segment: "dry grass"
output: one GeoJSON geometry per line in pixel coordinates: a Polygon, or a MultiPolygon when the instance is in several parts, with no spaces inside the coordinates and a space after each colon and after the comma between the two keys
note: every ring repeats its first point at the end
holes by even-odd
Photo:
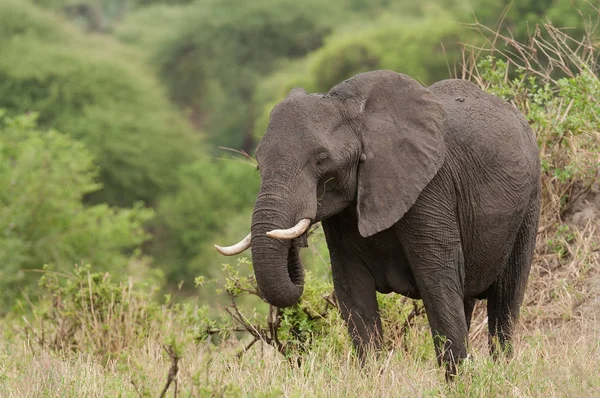
{"type": "MultiPolygon", "coordinates": [[[[192,344],[185,348],[178,376],[180,396],[305,396],[326,397],[407,396],[506,396],[529,397],[546,396],[592,397],[600,395],[600,326],[592,320],[576,319],[550,329],[533,329],[522,331],[513,360],[493,363],[482,349],[475,351],[475,358],[463,367],[463,374],[452,384],[446,383],[441,369],[436,366],[433,355],[423,356],[420,350],[390,351],[361,368],[349,353],[343,354],[323,346],[308,355],[302,368],[292,366],[271,348],[257,346],[239,360],[234,354],[239,347],[227,346],[218,350],[192,344]]],[[[0,396],[7,397],[58,396],[62,397],[157,396],[163,387],[170,364],[159,342],[148,340],[144,347],[129,352],[126,363],[112,362],[103,367],[93,356],[75,355],[61,355],[51,351],[32,352],[28,344],[8,344],[3,340],[0,374],[0,396]]],[[[414,346],[430,344],[428,333],[417,333],[414,346]]]]}

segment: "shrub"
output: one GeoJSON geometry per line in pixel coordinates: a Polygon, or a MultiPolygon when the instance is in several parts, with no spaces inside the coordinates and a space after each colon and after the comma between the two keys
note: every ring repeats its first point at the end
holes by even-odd
{"type": "Polygon", "coordinates": [[[124,43],[132,45],[142,49],[147,56],[151,57],[155,50],[160,47],[165,40],[170,40],[178,33],[174,26],[179,26],[187,20],[191,7],[187,6],[159,4],[155,4],[137,9],[126,16],[123,21],[118,24],[115,29],[114,34],[117,39],[124,43]]]}
{"type": "Polygon", "coordinates": [[[159,278],[151,277],[143,281],[136,281],[131,277],[125,280],[114,280],[109,273],[96,271],[88,263],[58,272],[46,265],[38,282],[38,296],[34,303],[25,295],[18,310],[10,315],[21,314],[21,320],[15,322],[18,326],[17,331],[26,334],[27,340],[43,349],[48,349],[64,354],[88,354],[104,363],[108,360],[120,360],[136,349],[142,349],[149,340],[170,345],[171,349],[178,351],[178,345],[200,339],[215,324],[207,319],[208,306],[198,307],[192,303],[182,304],[173,303],[168,295],[161,304],[157,296],[159,278]]]}

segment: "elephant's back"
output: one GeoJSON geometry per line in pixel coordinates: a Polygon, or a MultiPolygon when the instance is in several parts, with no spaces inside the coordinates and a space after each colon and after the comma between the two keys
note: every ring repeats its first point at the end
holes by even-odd
{"type": "Polygon", "coordinates": [[[466,80],[454,79],[447,79],[428,87],[439,99],[447,115],[446,141],[450,150],[470,152],[477,160],[484,162],[489,167],[493,168],[498,167],[502,168],[519,167],[517,171],[526,172],[533,177],[539,173],[539,160],[537,144],[534,136],[524,116],[514,107],[502,99],[483,91],[474,84],[466,80]]]}
{"type": "Polygon", "coordinates": [[[469,140],[473,146],[484,151],[490,150],[494,152],[501,150],[506,146],[501,144],[509,141],[521,142],[523,151],[530,151],[525,155],[530,155],[532,150],[537,152],[537,147],[531,130],[523,115],[513,106],[504,100],[498,97],[485,92],[470,81],[458,79],[447,79],[431,85],[428,89],[437,96],[447,115],[448,133],[461,140],[469,140]]]}
{"type": "Polygon", "coordinates": [[[505,101],[482,91],[475,84],[462,80],[445,80],[430,87],[431,91],[437,95],[447,115],[446,143],[447,147],[446,165],[451,172],[457,197],[458,211],[466,265],[466,291],[470,294],[480,294],[497,276],[492,272],[482,277],[480,271],[483,267],[496,264],[496,273],[501,272],[512,249],[512,243],[521,224],[523,215],[532,200],[537,197],[540,175],[540,163],[536,140],[527,122],[521,113],[505,101]]]}

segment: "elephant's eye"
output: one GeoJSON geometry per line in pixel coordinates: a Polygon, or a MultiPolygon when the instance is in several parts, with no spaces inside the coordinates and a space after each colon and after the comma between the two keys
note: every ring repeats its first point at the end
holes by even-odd
{"type": "Polygon", "coordinates": [[[317,156],[316,161],[315,163],[317,167],[321,169],[327,166],[330,160],[330,158],[329,156],[325,154],[320,154],[322,155],[317,156]]]}

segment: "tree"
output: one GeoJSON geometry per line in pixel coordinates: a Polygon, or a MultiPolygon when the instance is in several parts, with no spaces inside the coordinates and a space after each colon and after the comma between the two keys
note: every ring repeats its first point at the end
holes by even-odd
{"type": "Polygon", "coordinates": [[[178,175],[178,190],[164,197],[159,204],[157,222],[154,232],[157,236],[157,244],[153,249],[153,254],[160,263],[167,265],[167,278],[175,284],[184,280],[191,281],[201,273],[210,274],[212,269],[218,269],[222,260],[213,248],[219,236],[234,229],[233,235],[239,235],[238,240],[249,232],[250,214],[259,186],[259,174],[254,165],[232,159],[216,161],[207,158],[182,167],[178,175]],[[238,214],[246,214],[245,220],[238,220],[238,214]],[[230,225],[232,220],[236,220],[235,226],[230,225]]]}
{"type": "Polygon", "coordinates": [[[460,23],[453,21],[451,15],[441,10],[432,10],[428,17],[414,21],[401,18],[385,16],[366,26],[351,31],[343,30],[327,38],[325,44],[302,60],[288,64],[286,68],[261,81],[255,93],[254,101],[260,114],[255,123],[254,133],[257,138],[265,132],[269,118],[269,114],[274,105],[286,96],[292,88],[300,86],[311,92],[326,92],[342,81],[356,74],[376,69],[388,69],[407,74],[426,85],[442,79],[453,77],[455,69],[459,68],[462,54],[460,42],[472,38],[460,23]]]}

